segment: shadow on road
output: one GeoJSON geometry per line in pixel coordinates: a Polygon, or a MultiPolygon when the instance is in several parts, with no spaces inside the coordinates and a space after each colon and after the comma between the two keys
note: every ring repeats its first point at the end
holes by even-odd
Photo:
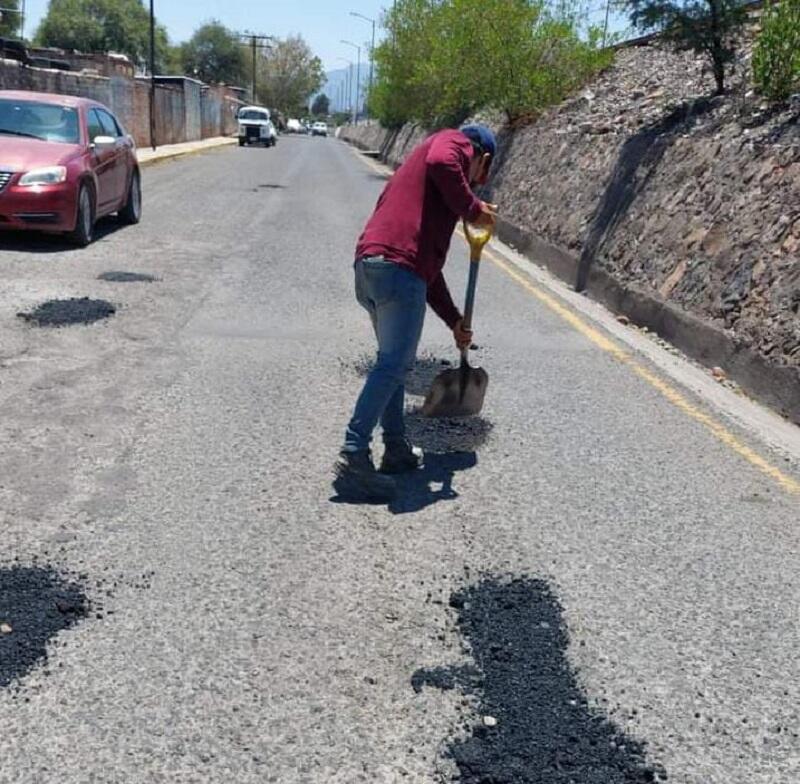
{"type": "Polygon", "coordinates": [[[457,610],[457,625],[472,654],[474,665],[422,669],[415,672],[410,683],[417,693],[426,686],[459,690],[478,699],[480,716],[469,734],[447,740],[446,753],[458,767],[460,784],[629,784],[665,781],[668,773],[660,766],[647,764],[645,744],[625,734],[600,709],[589,704],[566,655],[568,636],[560,604],[546,580],[523,578],[507,581],[489,577],[452,595],[449,604],[457,610]]]}
{"type": "MultiPolygon", "coordinates": [[[[62,235],[47,234],[31,231],[1,231],[0,236],[0,250],[4,250],[20,252],[48,254],[63,253],[84,250],[67,241],[62,235]]],[[[124,228],[114,216],[101,219],[96,225],[94,242],[100,241],[124,228]]]]}
{"type": "Polygon", "coordinates": [[[424,467],[413,473],[397,477],[398,497],[387,506],[392,514],[403,514],[416,512],[437,502],[456,499],[460,495],[453,487],[453,480],[456,472],[467,470],[478,464],[475,452],[439,453],[426,452],[424,467]]]}
{"type": "Polygon", "coordinates": [[[0,567],[0,688],[4,688],[24,676],[39,662],[47,657],[47,644],[58,632],[75,624],[87,614],[87,598],[81,586],[65,578],[49,567],[31,566],[0,567]]]}

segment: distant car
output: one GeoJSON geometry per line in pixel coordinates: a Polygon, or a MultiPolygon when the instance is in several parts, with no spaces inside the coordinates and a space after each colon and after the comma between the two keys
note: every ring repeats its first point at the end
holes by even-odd
{"type": "Polygon", "coordinates": [[[277,133],[271,119],[270,113],[267,108],[258,106],[246,106],[239,109],[238,120],[238,136],[239,146],[254,143],[259,143],[268,147],[273,146],[277,143],[277,133]]]}
{"type": "Polygon", "coordinates": [[[287,133],[302,133],[304,129],[300,121],[296,118],[292,118],[287,121],[286,127],[287,133]]]}
{"type": "Polygon", "coordinates": [[[311,136],[322,136],[327,137],[328,133],[328,125],[324,122],[318,121],[313,123],[311,127],[311,136]]]}
{"type": "Polygon", "coordinates": [[[35,230],[51,233],[65,233],[75,245],[86,246],[92,241],[97,218],[116,212],[123,224],[139,223],[141,215],[141,183],[134,142],[117,119],[105,106],[92,100],[44,93],[0,90],[0,229],[35,230]]]}

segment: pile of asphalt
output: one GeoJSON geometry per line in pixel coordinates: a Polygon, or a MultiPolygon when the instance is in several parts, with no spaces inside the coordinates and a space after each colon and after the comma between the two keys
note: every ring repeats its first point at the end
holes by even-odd
{"type": "Polygon", "coordinates": [[[418,693],[424,686],[459,690],[477,700],[479,718],[472,716],[463,725],[464,733],[447,741],[447,754],[455,762],[461,784],[632,784],[667,781],[667,772],[660,766],[647,763],[644,743],[627,735],[587,699],[567,657],[568,635],[559,602],[547,581],[525,577],[506,580],[490,577],[453,594],[449,603],[457,612],[457,626],[475,664],[419,670],[412,676],[412,685],[418,693]]]}
{"type": "Polygon", "coordinates": [[[110,271],[99,274],[97,279],[109,282],[154,282],[159,279],[154,276],[149,274],[123,271],[110,271]]]}
{"type": "Polygon", "coordinates": [[[49,300],[36,307],[33,311],[26,313],[17,313],[19,317],[42,326],[62,326],[74,324],[86,324],[109,317],[116,312],[115,306],[104,300],[97,300],[84,297],[61,300],[49,300]]]}
{"type": "Polygon", "coordinates": [[[4,688],[24,677],[30,669],[47,658],[48,642],[61,631],[75,624],[88,614],[88,602],[81,579],[62,573],[49,565],[24,566],[16,564],[9,567],[0,567],[0,688],[4,688]]]}

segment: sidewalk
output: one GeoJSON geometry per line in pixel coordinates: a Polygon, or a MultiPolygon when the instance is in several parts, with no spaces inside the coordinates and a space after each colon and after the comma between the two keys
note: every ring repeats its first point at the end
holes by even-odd
{"type": "Polygon", "coordinates": [[[237,143],[236,137],[213,137],[204,140],[170,145],[158,146],[155,151],[148,147],[141,147],[137,149],[137,158],[141,166],[146,166],[163,161],[224,146],[232,145],[237,143]]]}

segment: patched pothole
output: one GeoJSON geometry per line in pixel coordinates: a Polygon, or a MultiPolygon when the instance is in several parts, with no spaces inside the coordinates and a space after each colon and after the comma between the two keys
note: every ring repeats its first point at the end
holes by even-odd
{"type": "Polygon", "coordinates": [[[114,305],[104,300],[83,297],[60,300],[48,300],[27,313],[21,312],[16,315],[40,326],[62,326],[74,324],[87,324],[109,317],[115,313],[116,309],[114,305]]]}
{"type": "Polygon", "coordinates": [[[110,271],[99,274],[97,279],[109,282],[155,282],[159,280],[156,276],[144,273],[121,271],[110,271]]]}

